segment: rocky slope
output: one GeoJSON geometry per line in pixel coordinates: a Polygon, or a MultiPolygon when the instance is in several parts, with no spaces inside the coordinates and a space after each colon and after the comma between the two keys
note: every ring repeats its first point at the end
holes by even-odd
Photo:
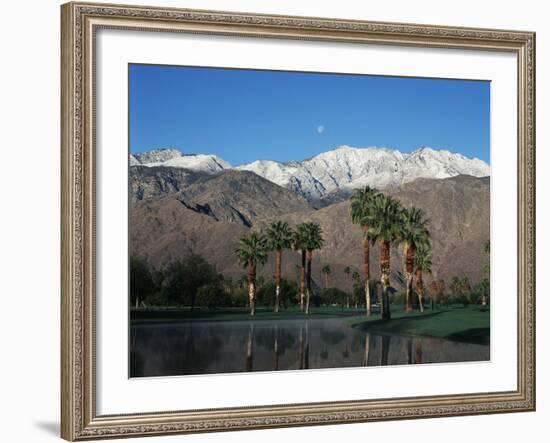
{"type": "MultiPolygon", "coordinates": [[[[323,249],[314,254],[313,278],[319,286],[324,286],[320,269],[323,264],[331,264],[330,284],[349,290],[351,283],[342,270],[348,266],[360,271],[362,264],[362,235],[359,227],[351,223],[349,215],[349,201],[345,200],[317,210],[304,198],[251,172],[230,169],[216,174],[190,175],[182,176],[173,192],[146,199],[136,199],[132,205],[130,215],[130,241],[132,253],[146,257],[156,268],[192,252],[201,253],[227,276],[239,277],[246,273],[235,263],[234,250],[239,237],[247,232],[264,228],[275,220],[287,220],[292,226],[308,220],[321,224],[326,242],[323,249]]],[[[455,275],[468,275],[474,283],[483,277],[483,267],[489,260],[483,252],[483,244],[489,237],[490,206],[489,202],[490,178],[476,178],[469,175],[443,179],[418,179],[387,190],[407,207],[413,205],[424,209],[430,218],[434,258],[433,265],[434,277],[448,279],[455,275]]],[[[287,250],[283,263],[283,272],[288,279],[298,279],[299,254],[287,250]]],[[[391,267],[396,272],[402,269],[401,253],[394,248],[391,267]]],[[[373,248],[371,273],[375,279],[378,274],[378,250],[373,248]]],[[[270,260],[260,273],[270,278],[274,272],[274,260],[270,260]]],[[[393,280],[397,281],[395,272],[393,280]]]]}

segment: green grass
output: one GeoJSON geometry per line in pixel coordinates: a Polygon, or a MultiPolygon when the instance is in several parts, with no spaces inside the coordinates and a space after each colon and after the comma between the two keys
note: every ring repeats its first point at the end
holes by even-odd
{"type": "Polygon", "coordinates": [[[277,313],[273,312],[273,309],[263,308],[256,308],[256,315],[252,317],[249,310],[245,308],[224,308],[215,310],[211,310],[196,308],[193,312],[188,309],[150,310],[132,309],[130,317],[132,325],[177,322],[204,321],[236,321],[286,319],[315,318],[334,318],[355,319],[364,318],[364,310],[351,308],[342,310],[340,307],[327,307],[311,308],[311,313],[307,316],[298,307],[293,307],[285,310],[281,310],[277,313]]]}
{"type": "Polygon", "coordinates": [[[478,306],[464,308],[454,307],[432,311],[428,309],[423,313],[418,312],[406,313],[401,309],[392,309],[392,319],[386,322],[377,317],[353,322],[353,326],[371,332],[403,335],[410,336],[423,336],[444,338],[449,340],[486,345],[490,344],[490,311],[482,309],[478,306]]]}

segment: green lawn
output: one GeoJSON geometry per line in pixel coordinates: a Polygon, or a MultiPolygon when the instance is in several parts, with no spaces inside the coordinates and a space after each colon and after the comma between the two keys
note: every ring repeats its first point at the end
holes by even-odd
{"type": "Polygon", "coordinates": [[[358,327],[366,331],[404,335],[437,337],[462,342],[490,345],[490,310],[481,310],[479,306],[472,307],[453,307],[432,311],[428,309],[424,312],[405,313],[402,309],[392,309],[392,320],[385,322],[377,316],[352,322],[354,327],[358,327]]]}
{"type": "Polygon", "coordinates": [[[263,308],[256,308],[256,315],[252,317],[249,310],[245,308],[224,308],[212,310],[197,308],[193,311],[189,309],[183,309],[179,310],[173,309],[164,310],[152,309],[148,310],[138,309],[131,309],[131,322],[133,325],[138,324],[145,324],[175,322],[186,321],[229,321],[258,320],[288,319],[309,318],[335,318],[354,319],[358,320],[364,317],[364,310],[351,308],[342,310],[340,307],[312,307],[309,315],[304,314],[298,307],[293,307],[285,310],[283,309],[278,313],[274,313],[273,309],[263,308]]]}

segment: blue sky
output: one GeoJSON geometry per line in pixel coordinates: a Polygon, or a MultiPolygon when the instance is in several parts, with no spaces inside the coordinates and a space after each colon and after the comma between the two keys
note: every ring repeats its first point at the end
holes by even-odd
{"type": "Polygon", "coordinates": [[[129,68],[130,151],[135,153],[162,147],[176,147],[187,153],[206,153],[215,154],[235,165],[262,159],[282,161],[302,160],[344,144],[358,147],[375,146],[395,148],[403,152],[410,152],[421,146],[446,149],[489,162],[490,130],[490,82],[481,81],[448,80],[356,75],[285,72],[131,64],[129,68]]]}

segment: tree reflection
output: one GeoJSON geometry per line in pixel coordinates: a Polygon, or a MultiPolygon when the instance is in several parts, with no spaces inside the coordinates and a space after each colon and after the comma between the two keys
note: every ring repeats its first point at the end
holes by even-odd
{"type": "Polygon", "coordinates": [[[364,356],[363,362],[363,366],[368,366],[369,353],[370,347],[370,334],[367,333],[365,336],[364,356]]]}
{"type": "Polygon", "coordinates": [[[422,362],[422,341],[417,339],[416,344],[415,363],[416,364],[421,364],[422,362]]]}
{"type": "Polygon", "coordinates": [[[407,355],[407,364],[412,364],[413,362],[413,345],[412,338],[408,338],[406,343],[407,355]]]}
{"type": "Polygon", "coordinates": [[[309,327],[307,321],[304,327],[300,325],[299,344],[300,362],[299,369],[309,369],[309,327]],[[305,328],[305,334],[303,333],[305,328]]]}
{"type": "Polygon", "coordinates": [[[383,366],[387,366],[388,364],[389,350],[391,337],[387,335],[383,335],[382,337],[381,335],[381,361],[380,365],[383,366]]]}
{"type": "Polygon", "coordinates": [[[274,336],[275,334],[274,341],[273,349],[274,351],[274,370],[278,371],[279,367],[279,360],[278,339],[278,325],[276,325],[274,329],[274,336]]]}
{"type": "Polygon", "coordinates": [[[253,369],[253,347],[254,329],[254,325],[255,324],[251,323],[249,329],[247,344],[246,363],[245,362],[246,371],[250,373],[253,369]]]}

